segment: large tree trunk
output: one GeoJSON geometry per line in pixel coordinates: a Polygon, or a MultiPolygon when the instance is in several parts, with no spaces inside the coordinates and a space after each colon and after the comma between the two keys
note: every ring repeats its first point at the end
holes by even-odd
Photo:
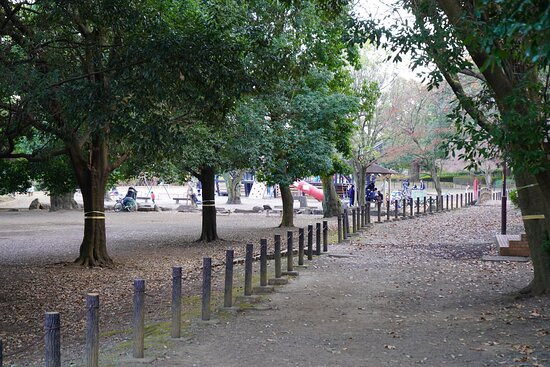
{"type": "Polygon", "coordinates": [[[81,244],[79,257],[74,262],[86,266],[108,266],[112,264],[112,260],[107,253],[105,224],[104,201],[104,196],[109,170],[107,145],[102,135],[98,134],[92,138],[92,146],[88,161],[84,160],[80,151],[80,147],[75,145],[70,147],[70,156],[77,181],[82,192],[84,208],[84,236],[81,244]]]}
{"type": "Polygon", "coordinates": [[[418,182],[420,178],[420,162],[416,161],[418,160],[413,160],[410,165],[409,180],[410,178],[411,183],[414,182],[418,182]]]}
{"type": "Polygon", "coordinates": [[[537,185],[537,179],[529,173],[521,172],[515,172],[514,174],[518,190],[518,200],[522,215],[525,219],[523,220],[528,239],[534,271],[534,276],[528,287],[522,291],[536,294],[550,294],[550,214],[545,203],[545,196],[550,197],[546,183],[537,185]],[[525,216],[536,215],[540,215],[544,213],[545,219],[531,219],[525,218],[525,216]]]}
{"type": "Polygon", "coordinates": [[[440,180],[438,175],[438,171],[436,162],[430,162],[429,167],[430,172],[437,194],[437,196],[441,196],[442,192],[440,180]]]}
{"type": "Polygon", "coordinates": [[[337,216],[341,215],[341,203],[336,191],[332,175],[325,175],[321,177],[323,188],[323,194],[324,196],[322,206],[323,204],[323,212],[325,218],[337,216]]]}
{"type": "Polygon", "coordinates": [[[217,233],[215,198],[215,170],[211,167],[201,167],[199,179],[202,185],[202,230],[200,240],[210,242],[219,239],[217,233]]]}
{"type": "Polygon", "coordinates": [[[241,183],[243,178],[246,171],[244,170],[238,170],[236,171],[229,172],[223,175],[226,184],[228,196],[227,204],[241,204],[241,183]]]}
{"type": "Polygon", "coordinates": [[[279,185],[280,189],[283,206],[283,213],[281,223],[278,227],[294,227],[293,220],[293,209],[294,199],[289,185],[279,185]]]}
{"type": "Polygon", "coordinates": [[[363,206],[365,205],[366,179],[366,166],[358,166],[356,170],[354,170],[355,181],[356,183],[355,187],[356,205],[363,206]]]}
{"type": "Polygon", "coordinates": [[[66,193],[65,194],[55,195],[50,196],[50,211],[65,210],[69,210],[78,209],[78,205],[74,198],[74,192],[66,193]]]}

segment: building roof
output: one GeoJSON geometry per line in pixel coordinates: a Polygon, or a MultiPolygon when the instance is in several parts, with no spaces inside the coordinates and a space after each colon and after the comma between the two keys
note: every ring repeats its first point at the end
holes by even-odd
{"type": "Polygon", "coordinates": [[[380,174],[387,175],[396,174],[397,172],[386,168],[379,165],[375,163],[373,163],[366,169],[366,173],[369,174],[380,174]]]}

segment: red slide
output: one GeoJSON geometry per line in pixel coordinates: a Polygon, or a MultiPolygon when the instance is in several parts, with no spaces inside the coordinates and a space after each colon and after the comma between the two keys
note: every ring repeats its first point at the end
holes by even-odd
{"type": "Polygon", "coordinates": [[[298,181],[294,183],[294,185],[298,190],[312,197],[321,202],[323,201],[324,196],[323,191],[308,183],[304,181],[298,181]]]}

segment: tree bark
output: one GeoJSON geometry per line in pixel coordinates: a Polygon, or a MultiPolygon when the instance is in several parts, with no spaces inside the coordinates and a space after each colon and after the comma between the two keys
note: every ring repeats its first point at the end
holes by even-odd
{"type": "Polygon", "coordinates": [[[199,241],[205,241],[209,242],[218,240],[216,220],[215,195],[215,170],[211,167],[201,167],[199,177],[202,185],[202,231],[199,241]]]}
{"type": "Polygon", "coordinates": [[[243,178],[246,171],[244,170],[239,170],[237,171],[229,172],[223,175],[226,184],[228,196],[227,204],[241,204],[241,183],[243,178]]]}
{"type": "Polygon", "coordinates": [[[420,164],[417,160],[413,160],[410,165],[410,167],[409,178],[411,182],[418,182],[420,178],[420,164]]]}
{"type": "Polygon", "coordinates": [[[50,196],[50,211],[54,212],[60,210],[69,210],[78,209],[78,205],[74,198],[74,192],[64,193],[66,194],[54,195],[50,196]]]}
{"type": "Polygon", "coordinates": [[[324,196],[322,206],[323,204],[323,213],[325,218],[337,216],[341,215],[341,203],[336,191],[332,175],[325,175],[321,177],[323,188],[323,194],[324,196]]]}
{"type": "Polygon", "coordinates": [[[358,166],[356,170],[354,170],[354,174],[356,183],[355,187],[356,205],[363,206],[365,205],[366,179],[366,166],[358,166]]]}
{"type": "Polygon", "coordinates": [[[437,196],[441,196],[442,194],[441,184],[439,179],[437,166],[435,162],[431,162],[429,165],[429,168],[433,183],[437,193],[437,196]]]}
{"type": "Polygon", "coordinates": [[[541,186],[537,185],[537,179],[529,173],[521,172],[515,172],[514,174],[518,190],[518,200],[522,215],[523,216],[544,214],[545,219],[524,219],[523,221],[528,240],[534,272],[534,276],[529,286],[522,290],[522,293],[529,293],[537,295],[546,294],[550,294],[550,240],[549,236],[550,230],[550,214],[548,211],[544,196],[550,196],[550,193],[543,194],[545,190],[548,191],[547,185],[541,186]]]}
{"type": "Polygon", "coordinates": [[[294,199],[290,190],[290,186],[286,185],[279,185],[280,189],[283,206],[283,212],[281,224],[280,223],[279,227],[294,227],[293,220],[293,209],[294,199]]]}
{"type": "Polygon", "coordinates": [[[88,161],[84,160],[80,151],[80,147],[76,143],[69,147],[69,155],[71,159],[76,178],[82,193],[84,206],[84,236],[81,244],[79,257],[74,262],[86,266],[108,266],[112,264],[112,260],[107,253],[105,224],[104,201],[104,194],[109,170],[107,145],[103,135],[96,133],[92,140],[92,146],[88,161]]]}

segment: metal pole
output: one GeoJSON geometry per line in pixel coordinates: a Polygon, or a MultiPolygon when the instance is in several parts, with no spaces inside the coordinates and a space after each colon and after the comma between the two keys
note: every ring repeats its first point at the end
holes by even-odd
{"type": "Polygon", "coordinates": [[[506,187],[507,167],[505,161],[503,164],[503,184],[502,189],[501,210],[501,234],[506,234],[507,230],[507,196],[506,187]]]}

